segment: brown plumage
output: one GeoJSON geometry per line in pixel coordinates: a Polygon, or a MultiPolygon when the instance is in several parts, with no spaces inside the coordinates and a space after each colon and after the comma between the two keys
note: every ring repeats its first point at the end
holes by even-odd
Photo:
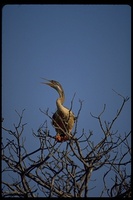
{"type": "Polygon", "coordinates": [[[72,137],[71,132],[74,125],[75,119],[75,117],[72,111],[65,107],[63,105],[65,98],[64,90],[59,82],[52,80],[50,80],[44,79],[48,81],[48,83],[43,83],[50,86],[56,90],[58,92],[59,96],[59,97],[56,101],[57,110],[53,115],[52,119],[52,123],[55,128],[56,132],[56,140],[59,142],[65,141],[70,139],[72,137]]]}

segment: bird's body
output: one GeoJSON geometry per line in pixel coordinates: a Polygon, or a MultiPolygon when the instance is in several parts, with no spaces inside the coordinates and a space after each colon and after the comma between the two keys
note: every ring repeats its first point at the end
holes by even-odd
{"type": "Polygon", "coordinates": [[[72,111],[65,107],[63,105],[65,98],[64,90],[59,82],[53,80],[49,80],[49,82],[43,84],[46,84],[50,86],[55,89],[58,93],[59,94],[59,98],[56,101],[57,111],[53,114],[52,119],[52,123],[55,128],[56,132],[56,139],[59,143],[60,142],[64,141],[69,140],[70,137],[72,137],[71,132],[74,125],[75,119],[75,117],[72,111]]]}

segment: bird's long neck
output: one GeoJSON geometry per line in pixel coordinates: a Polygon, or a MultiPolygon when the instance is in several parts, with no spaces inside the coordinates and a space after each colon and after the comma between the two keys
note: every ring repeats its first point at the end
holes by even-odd
{"type": "Polygon", "coordinates": [[[62,110],[64,101],[65,101],[65,97],[64,92],[63,90],[60,94],[59,92],[59,97],[56,101],[57,108],[60,110],[62,110]]]}

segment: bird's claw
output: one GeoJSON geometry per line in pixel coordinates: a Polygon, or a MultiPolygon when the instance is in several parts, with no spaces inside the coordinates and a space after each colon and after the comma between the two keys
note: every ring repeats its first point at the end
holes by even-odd
{"type": "Polygon", "coordinates": [[[59,142],[63,142],[69,140],[69,139],[66,135],[64,136],[60,136],[58,133],[55,138],[56,141],[59,142]]]}

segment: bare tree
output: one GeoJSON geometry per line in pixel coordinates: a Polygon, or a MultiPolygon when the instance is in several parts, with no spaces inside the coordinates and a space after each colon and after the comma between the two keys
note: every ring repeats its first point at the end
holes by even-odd
{"type": "MultiPolygon", "coordinates": [[[[97,120],[100,126],[100,132],[102,132],[103,137],[96,145],[91,139],[94,134],[91,130],[88,134],[83,130],[81,135],[77,139],[77,126],[79,117],[83,102],[80,100],[80,107],[78,112],[72,139],[66,142],[62,143],[57,142],[53,136],[51,135],[47,125],[47,121],[39,128],[37,132],[33,131],[32,134],[39,142],[38,148],[33,147],[33,152],[28,152],[25,143],[26,139],[23,134],[26,124],[22,122],[23,120],[24,109],[21,114],[17,113],[19,118],[18,124],[14,126],[14,130],[10,130],[2,126],[3,134],[8,134],[6,143],[2,143],[2,196],[5,197],[89,197],[89,191],[97,189],[95,185],[92,189],[91,186],[91,178],[93,173],[98,174],[100,169],[104,169],[103,177],[101,177],[101,184],[103,184],[103,188],[98,196],[119,197],[131,197],[131,175],[130,173],[131,157],[130,138],[131,132],[123,134],[125,136],[120,135],[117,131],[113,131],[113,126],[115,122],[119,117],[125,104],[129,99],[117,93],[122,99],[122,103],[116,114],[110,123],[101,120],[106,108],[106,104],[101,112],[98,116],[90,115],[97,120]],[[7,174],[10,178],[5,178],[7,174]],[[63,143],[63,149],[61,148],[63,143]]],[[[48,111],[41,111],[46,117],[51,118],[48,111]]],[[[73,101],[72,99],[71,106],[72,108],[73,101]]]]}

